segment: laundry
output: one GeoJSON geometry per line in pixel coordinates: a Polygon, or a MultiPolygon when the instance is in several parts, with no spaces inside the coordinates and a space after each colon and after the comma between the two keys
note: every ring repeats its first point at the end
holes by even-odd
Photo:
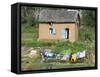
{"type": "Polygon", "coordinates": [[[79,58],[84,58],[86,55],[86,51],[85,50],[82,52],[77,52],[76,54],[78,59],[79,58]]]}

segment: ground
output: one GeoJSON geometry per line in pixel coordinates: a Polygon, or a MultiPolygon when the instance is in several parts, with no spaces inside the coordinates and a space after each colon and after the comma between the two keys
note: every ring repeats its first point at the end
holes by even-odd
{"type": "MultiPolygon", "coordinates": [[[[87,61],[83,62],[79,63],[80,62],[73,63],[65,61],[67,62],[56,61],[56,60],[53,61],[41,62],[41,57],[39,53],[38,52],[36,56],[32,56],[32,58],[29,53],[30,52],[24,52],[23,50],[22,55],[22,70],[34,70],[47,69],[56,69],[65,68],[69,68],[82,67],[91,67],[95,65],[88,62],[89,61],[85,62],[87,61]]],[[[25,48],[26,48],[26,47],[25,46],[25,48]]]]}

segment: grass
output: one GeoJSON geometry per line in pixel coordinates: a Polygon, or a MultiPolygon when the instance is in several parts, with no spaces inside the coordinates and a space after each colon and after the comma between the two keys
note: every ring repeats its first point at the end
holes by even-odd
{"type": "Polygon", "coordinates": [[[85,67],[90,67],[94,66],[94,64],[83,62],[85,63],[76,63],[62,62],[64,63],[55,61],[51,62],[53,61],[49,62],[45,62],[43,63],[39,62],[41,61],[41,57],[38,53],[37,55],[33,57],[29,57],[29,55],[22,55],[22,70],[36,70],[49,69],[54,69],[67,68],[72,68],[85,67]]]}
{"type": "Polygon", "coordinates": [[[50,69],[57,69],[70,68],[74,68],[87,67],[91,67],[95,66],[91,64],[81,63],[72,64],[70,63],[28,63],[24,65],[21,66],[23,66],[22,70],[40,70],[45,69],[43,70],[50,69]]]}
{"type": "MultiPolygon", "coordinates": [[[[62,53],[66,54],[67,53],[74,53],[85,50],[86,48],[86,50],[95,52],[95,47],[94,34],[93,30],[92,33],[90,28],[80,29],[79,36],[79,40],[73,43],[68,41],[56,41],[52,40],[47,42],[41,41],[37,41],[38,35],[38,28],[25,25],[22,25],[22,43],[21,41],[22,47],[27,47],[25,48],[30,47],[28,48],[32,47],[35,48],[33,47],[38,47],[49,48],[54,52],[58,53],[62,53]]],[[[87,60],[87,62],[83,63],[85,62],[81,63],[64,63],[54,62],[50,61],[52,62],[41,63],[41,56],[38,54],[36,54],[38,55],[32,58],[30,57],[29,53],[25,54],[22,51],[21,58],[22,56],[21,62],[22,60],[22,70],[33,70],[48,69],[52,69],[67,68],[83,67],[90,67],[95,65],[90,61],[92,61],[91,58],[92,60],[91,55],[87,60]],[[52,67],[52,68],[50,67],[51,65],[52,67]],[[89,64],[87,63],[90,62],[89,64]]]]}

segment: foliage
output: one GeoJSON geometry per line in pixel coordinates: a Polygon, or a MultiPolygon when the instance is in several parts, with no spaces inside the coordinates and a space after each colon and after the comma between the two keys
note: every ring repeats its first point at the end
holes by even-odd
{"type": "Polygon", "coordinates": [[[42,8],[36,7],[28,7],[24,6],[22,7],[21,8],[21,23],[24,24],[28,24],[30,26],[34,26],[32,25],[36,26],[38,23],[39,14],[41,9],[42,8]]]}
{"type": "Polygon", "coordinates": [[[91,40],[92,39],[91,36],[91,32],[84,31],[80,30],[79,36],[80,34],[80,40],[84,40],[83,41],[87,40],[91,40]]]}
{"type": "Polygon", "coordinates": [[[54,51],[64,53],[64,54],[69,53],[75,53],[81,51],[82,51],[86,48],[84,44],[85,43],[80,42],[76,42],[72,43],[68,41],[64,42],[60,42],[55,45],[54,50],[54,51]]]}
{"type": "MultiPolygon", "coordinates": [[[[33,27],[26,24],[23,24],[21,28],[22,28],[21,31],[22,29],[22,33],[34,33],[38,33],[38,29],[37,28],[33,26],[33,27]]],[[[35,34],[33,34],[33,35],[34,35],[35,34]]]]}
{"type": "Polygon", "coordinates": [[[84,26],[88,26],[93,27],[95,26],[95,11],[93,10],[82,10],[82,21],[84,25],[84,26]]]}

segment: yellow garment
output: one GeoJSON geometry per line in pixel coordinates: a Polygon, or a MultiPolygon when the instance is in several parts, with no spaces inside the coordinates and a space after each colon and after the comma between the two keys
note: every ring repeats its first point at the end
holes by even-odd
{"type": "Polygon", "coordinates": [[[72,62],[76,62],[77,58],[76,54],[72,54],[71,60],[72,62]]]}

